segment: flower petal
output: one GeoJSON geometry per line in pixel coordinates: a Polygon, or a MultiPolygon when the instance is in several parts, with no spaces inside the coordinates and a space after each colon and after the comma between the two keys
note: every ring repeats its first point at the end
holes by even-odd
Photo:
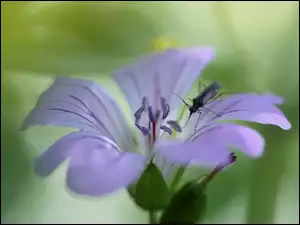
{"type": "Polygon", "coordinates": [[[157,52],[149,54],[134,62],[134,63],[115,72],[114,77],[116,81],[127,98],[133,112],[135,111],[140,107],[143,95],[149,98],[149,103],[154,106],[159,102],[159,96],[164,97],[174,110],[182,101],[173,93],[176,93],[181,96],[185,96],[198,76],[200,76],[201,70],[214,58],[215,54],[213,49],[209,47],[196,47],[192,48],[170,49],[169,50],[157,52]]]}
{"type": "Polygon", "coordinates": [[[284,100],[282,97],[274,95],[275,94],[270,93],[266,93],[262,96],[271,103],[274,104],[283,104],[284,100]]]}
{"type": "Polygon", "coordinates": [[[158,148],[160,153],[166,157],[172,162],[180,164],[198,164],[202,166],[216,166],[217,164],[226,160],[230,151],[230,146],[238,149],[250,157],[258,157],[262,155],[264,146],[264,140],[259,133],[249,127],[232,124],[217,124],[196,132],[187,143],[161,143],[158,148]]]}
{"type": "Polygon", "coordinates": [[[255,122],[265,124],[269,124],[276,125],[280,127],[285,130],[292,128],[290,123],[282,112],[273,104],[280,104],[284,101],[282,98],[269,93],[267,94],[261,95],[249,93],[244,94],[236,94],[220,100],[215,101],[206,106],[211,112],[206,111],[202,111],[200,121],[197,127],[200,128],[216,120],[241,120],[255,122]],[[220,115],[221,117],[217,116],[220,115]]]}
{"type": "Polygon", "coordinates": [[[68,158],[71,160],[68,168],[67,183],[70,189],[80,194],[95,195],[99,195],[108,193],[122,187],[126,187],[130,183],[134,181],[142,171],[144,167],[144,159],[142,155],[131,153],[120,152],[117,145],[109,139],[103,136],[100,136],[94,133],[81,131],[69,134],[60,139],[36,160],[35,171],[42,176],[46,176],[53,172],[62,162],[68,158]]]}
{"type": "Polygon", "coordinates": [[[117,152],[114,148],[110,147],[104,142],[94,148],[82,148],[73,153],[69,166],[67,176],[67,184],[70,189],[78,194],[97,196],[107,194],[122,188],[126,187],[133,182],[135,182],[144,169],[144,156],[133,153],[124,153],[117,152]]]}
{"type": "Polygon", "coordinates": [[[161,141],[161,142],[157,144],[157,149],[158,153],[167,159],[171,163],[178,165],[187,165],[196,162],[202,166],[211,167],[216,166],[220,162],[227,158],[229,151],[226,149],[214,145],[214,142],[202,142],[200,146],[194,143],[188,143],[172,141],[165,141],[161,141]]]}
{"type": "Polygon", "coordinates": [[[84,148],[88,145],[94,144],[98,144],[99,140],[106,140],[106,142],[109,142],[117,147],[112,141],[108,139],[103,136],[99,136],[98,134],[90,132],[78,131],[80,132],[74,132],[64,136],[57,141],[35,160],[35,172],[42,176],[47,176],[52,173],[55,169],[69,157],[71,156],[73,151],[77,149],[84,148]]]}
{"type": "Polygon", "coordinates": [[[255,130],[249,127],[235,124],[225,123],[227,124],[215,124],[204,129],[196,131],[193,136],[191,136],[189,140],[186,140],[190,143],[194,143],[200,145],[203,143],[210,143],[217,142],[213,145],[218,146],[224,148],[233,147],[238,149],[247,155],[251,157],[259,157],[263,154],[264,144],[264,138],[255,130]]]}
{"type": "Polygon", "coordinates": [[[29,114],[22,125],[22,129],[25,129],[33,125],[45,125],[68,126],[91,131],[97,132],[112,139],[122,147],[126,149],[132,149],[132,145],[129,127],[119,107],[112,97],[102,88],[93,81],[63,77],[58,77],[50,88],[41,95],[34,109],[29,114]]]}

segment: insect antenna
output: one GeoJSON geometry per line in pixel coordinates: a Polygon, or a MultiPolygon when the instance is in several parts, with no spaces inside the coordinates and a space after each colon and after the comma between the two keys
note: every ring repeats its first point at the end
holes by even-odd
{"type": "Polygon", "coordinates": [[[217,95],[213,98],[206,102],[209,103],[210,103],[214,101],[215,100],[219,99],[222,95],[227,95],[234,94],[236,93],[224,92],[221,93],[217,95]]]}
{"type": "Polygon", "coordinates": [[[187,103],[186,103],[184,99],[176,93],[173,93],[176,95],[183,101],[186,106],[190,109],[191,106],[187,103]]]}
{"type": "MultiPolygon", "coordinates": [[[[176,93],[173,93],[178,96],[188,108],[189,110],[191,107],[191,105],[190,105],[180,96],[176,93]]],[[[179,118],[179,120],[182,119],[183,113],[184,115],[184,110],[182,110],[182,112],[179,118]]],[[[190,112],[189,119],[191,117],[191,113],[190,112]]],[[[186,123],[184,126],[185,128],[186,123]]]]}
{"type": "MultiPolygon", "coordinates": [[[[176,93],[173,93],[176,95],[180,98],[189,109],[191,108],[191,104],[190,106],[188,103],[186,103],[184,99],[176,93]]],[[[191,111],[188,118],[186,121],[184,127],[183,125],[183,129],[187,124],[192,115],[191,111]]],[[[183,115],[184,111],[183,110],[179,119],[181,119],[183,115]]]]}

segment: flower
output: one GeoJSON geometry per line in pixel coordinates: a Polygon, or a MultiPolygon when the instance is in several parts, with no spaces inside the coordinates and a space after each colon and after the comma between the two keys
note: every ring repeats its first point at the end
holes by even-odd
{"type": "Polygon", "coordinates": [[[152,158],[157,141],[165,133],[172,133],[172,128],[180,132],[180,128],[174,120],[177,113],[176,109],[181,103],[174,93],[185,96],[203,68],[214,58],[214,50],[209,47],[196,47],[192,48],[173,49],[161,51],[146,55],[132,64],[115,72],[114,78],[126,97],[131,109],[136,128],[139,132],[132,134],[129,125],[125,119],[119,106],[110,94],[102,87],[91,81],[64,77],[58,77],[50,88],[41,95],[35,107],[29,114],[22,125],[22,130],[34,125],[43,125],[66,126],[78,128],[80,130],[62,137],[40,156],[36,159],[35,171],[42,176],[50,175],[64,160],[69,159],[67,174],[67,186],[76,193],[96,196],[110,193],[116,190],[127,186],[137,180],[144,168],[146,163],[152,158]],[[134,137],[138,138],[138,147],[134,143],[134,137]]]}
{"type": "Polygon", "coordinates": [[[214,50],[208,46],[191,48],[171,49],[146,55],[137,60],[133,63],[116,71],[113,77],[127,99],[132,112],[132,118],[137,132],[132,132],[120,108],[114,99],[104,88],[92,81],[63,77],[58,77],[50,88],[41,95],[35,107],[29,114],[23,124],[22,129],[35,125],[71,126],[80,129],[63,137],[56,142],[36,160],[35,169],[37,173],[43,176],[50,175],[64,160],[69,159],[67,175],[67,186],[75,193],[96,196],[110,193],[121,188],[127,187],[138,179],[148,162],[153,160],[158,165],[167,180],[171,172],[179,165],[185,166],[192,164],[215,168],[207,179],[210,180],[216,173],[235,161],[235,155],[230,151],[233,146],[251,157],[258,157],[262,155],[264,147],[264,139],[258,132],[249,127],[231,123],[221,123],[225,120],[241,120],[276,125],[287,131],[292,126],[276,105],[283,103],[283,99],[270,93],[261,95],[250,93],[236,94],[225,98],[207,102],[201,111],[193,114],[178,139],[167,140],[163,138],[166,133],[171,134],[173,129],[181,133],[182,127],[176,119],[181,101],[174,93],[180,96],[185,96],[203,69],[214,57],[214,50]],[[135,138],[139,143],[134,143],[135,138]]]}

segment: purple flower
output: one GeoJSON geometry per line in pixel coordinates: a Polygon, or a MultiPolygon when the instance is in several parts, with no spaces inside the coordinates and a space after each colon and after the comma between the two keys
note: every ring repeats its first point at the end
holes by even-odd
{"type": "MultiPolygon", "coordinates": [[[[64,77],[58,77],[50,88],[41,95],[35,107],[24,121],[22,130],[34,125],[46,125],[74,127],[80,129],[61,138],[36,160],[35,171],[42,176],[46,176],[53,172],[63,161],[69,159],[67,174],[67,186],[76,193],[90,195],[103,195],[127,186],[137,180],[145,167],[146,163],[156,154],[155,162],[162,168],[164,164],[159,157],[160,149],[155,150],[163,135],[167,133],[171,134],[173,129],[181,132],[181,128],[175,121],[177,114],[177,110],[182,101],[174,93],[185,96],[194,82],[199,76],[201,71],[214,57],[214,51],[209,47],[197,47],[193,48],[172,49],[147,55],[130,65],[117,71],[114,75],[115,80],[125,95],[132,111],[132,125],[135,124],[136,131],[132,131],[116,101],[102,87],[91,81],[64,77]]],[[[166,149],[162,153],[168,156],[166,149]]]]}

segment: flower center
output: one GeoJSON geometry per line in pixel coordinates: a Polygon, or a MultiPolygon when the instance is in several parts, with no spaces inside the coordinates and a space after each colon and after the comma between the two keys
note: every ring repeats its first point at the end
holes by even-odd
{"type": "Polygon", "coordinates": [[[159,134],[159,131],[162,130],[170,135],[172,134],[172,129],[176,130],[177,132],[181,132],[181,128],[180,126],[176,121],[170,120],[167,121],[167,125],[162,124],[166,119],[168,116],[170,112],[170,105],[169,105],[164,97],[160,97],[160,107],[157,109],[155,109],[150,105],[147,97],[143,97],[141,107],[134,113],[135,121],[135,126],[141,131],[144,136],[148,136],[150,135],[152,139],[152,143],[154,143],[159,134]],[[141,117],[146,114],[147,116],[145,117],[141,117]],[[142,123],[143,125],[140,124],[142,123]]]}

